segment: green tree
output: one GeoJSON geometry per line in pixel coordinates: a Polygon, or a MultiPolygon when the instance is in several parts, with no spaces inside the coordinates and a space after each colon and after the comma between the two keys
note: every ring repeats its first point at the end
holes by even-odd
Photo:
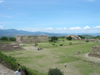
{"type": "Polygon", "coordinates": [[[87,38],[86,42],[88,43],[89,41],[87,38]]]}
{"type": "Polygon", "coordinates": [[[61,70],[57,68],[53,69],[49,69],[48,74],[49,75],[63,75],[63,72],[59,71],[61,70]]]}
{"type": "Polygon", "coordinates": [[[85,39],[85,37],[80,35],[78,35],[81,39],[85,39]]]}
{"type": "Polygon", "coordinates": [[[52,35],[51,40],[54,42],[58,40],[58,37],[54,36],[53,37],[52,35]]]}
{"type": "Polygon", "coordinates": [[[5,36],[4,36],[0,38],[2,39],[0,40],[6,41],[9,39],[5,36]]]}
{"type": "Polygon", "coordinates": [[[65,38],[68,40],[72,40],[72,37],[70,36],[65,38]]]}
{"type": "Polygon", "coordinates": [[[9,40],[12,41],[16,41],[16,38],[14,37],[10,37],[9,40]]]}

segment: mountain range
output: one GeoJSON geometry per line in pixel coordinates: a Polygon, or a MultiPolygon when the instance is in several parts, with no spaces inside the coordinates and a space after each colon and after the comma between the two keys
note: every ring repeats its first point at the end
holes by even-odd
{"type": "MultiPolygon", "coordinates": [[[[69,33],[55,33],[41,32],[30,32],[21,30],[11,29],[0,29],[0,37],[5,36],[9,37],[22,36],[38,36],[45,35],[49,37],[53,36],[57,36],[57,37],[69,35],[70,34],[69,33]]],[[[100,34],[100,33],[70,33],[71,34],[76,35],[86,35],[99,36],[100,34]]]]}

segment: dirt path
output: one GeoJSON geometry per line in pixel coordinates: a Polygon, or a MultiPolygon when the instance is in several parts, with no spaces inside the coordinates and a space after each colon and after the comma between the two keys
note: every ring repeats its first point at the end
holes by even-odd
{"type": "Polygon", "coordinates": [[[85,57],[92,61],[100,61],[100,58],[92,57],[88,56],[89,53],[87,53],[82,57],[85,57]]]}
{"type": "Polygon", "coordinates": [[[26,50],[34,50],[38,48],[36,47],[31,46],[29,47],[22,47],[26,50]]]}
{"type": "Polygon", "coordinates": [[[11,70],[1,64],[0,65],[0,75],[14,75],[14,71],[11,70]]]}

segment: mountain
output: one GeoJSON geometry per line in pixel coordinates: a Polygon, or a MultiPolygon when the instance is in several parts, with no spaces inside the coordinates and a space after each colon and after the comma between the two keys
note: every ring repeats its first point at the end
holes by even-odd
{"type": "MultiPolygon", "coordinates": [[[[61,37],[59,36],[64,36],[68,35],[68,33],[55,33],[41,32],[30,32],[21,30],[9,29],[0,29],[0,37],[5,36],[9,37],[22,36],[38,36],[45,35],[49,37],[54,36],[61,37]]],[[[96,36],[100,36],[100,33],[69,33],[69,34],[78,35],[89,35],[96,36]]]]}
{"type": "Polygon", "coordinates": [[[62,36],[66,36],[67,34],[56,33],[52,33],[42,32],[31,32],[19,30],[11,29],[8,29],[4,30],[0,30],[0,37],[5,36],[9,37],[22,36],[29,36],[27,35],[32,36],[38,36],[45,35],[49,37],[54,36],[58,36],[58,37],[62,36]]]}
{"type": "Polygon", "coordinates": [[[82,36],[89,39],[90,38],[96,37],[92,35],[80,35],[82,36]]]}

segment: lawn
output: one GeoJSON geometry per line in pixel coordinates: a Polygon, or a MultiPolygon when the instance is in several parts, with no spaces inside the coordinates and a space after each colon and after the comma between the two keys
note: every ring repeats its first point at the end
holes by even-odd
{"type": "MultiPolygon", "coordinates": [[[[98,42],[90,42],[86,43],[85,41],[77,41],[73,40],[73,41],[59,41],[55,43],[55,46],[51,45],[53,44],[48,42],[44,42],[38,43],[38,45],[39,49],[41,46],[43,49],[44,50],[39,50],[38,52],[37,48],[33,48],[35,47],[31,44],[27,44],[21,47],[27,47],[26,49],[28,50],[15,51],[3,52],[4,54],[9,55],[16,58],[19,63],[31,69],[39,75],[43,75],[47,74],[48,70],[51,68],[59,68],[64,74],[65,75],[76,75],[74,74],[79,75],[99,75],[100,73],[100,67],[99,67],[95,65],[94,65],[91,67],[88,62],[84,62],[83,60],[91,61],[87,58],[83,57],[86,53],[90,53],[92,49],[92,46],[99,45],[100,43],[98,42]],[[64,64],[67,63],[67,67],[64,67],[64,64]],[[72,44],[73,45],[68,44],[71,42],[72,44]],[[63,44],[63,46],[60,46],[60,44],[63,44]],[[79,52],[80,52],[80,54],[76,54],[79,52]]],[[[100,62],[94,61],[92,62],[98,63],[100,62]]]]}

